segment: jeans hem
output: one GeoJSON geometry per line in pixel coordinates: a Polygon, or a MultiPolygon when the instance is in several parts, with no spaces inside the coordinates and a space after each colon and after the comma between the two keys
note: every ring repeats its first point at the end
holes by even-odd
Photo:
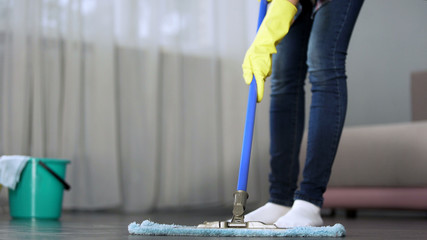
{"type": "Polygon", "coordinates": [[[321,200],[311,199],[313,198],[307,197],[308,196],[302,194],[296,193],[294,199],[297,200],[303,200],[311,203],[321,208],[322,208],[323,203],[323,199],[321,200]]]}
{"type": "Polygon", "coordinates": [[[270,200],[268,202],[274,203],[280,205],[288,207],[292,207],[294,200],[282,200],[270,198],[270,200]]]}

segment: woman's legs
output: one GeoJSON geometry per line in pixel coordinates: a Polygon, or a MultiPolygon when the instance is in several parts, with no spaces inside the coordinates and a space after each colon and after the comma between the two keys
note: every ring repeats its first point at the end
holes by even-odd
{"type": "Polygon", "coordinates": [[[305,200],[321,207],[323,203],[323,197],[330,175],[332,166],[336,153],[342,130],[346,113],[347,101],[347,88],[346,81],[347,79],[345,65],[347,50],[352,32],[359,12],[364,0],[337,0],[329,3],[320,9],[316,14],[314,20],[309,43],[308,55],[309,77],[312,87],[312,99],[310,111],[307,157],[303,173],[303,180],[299,189],[295,195],[295,199],[305,200]]]}
{"type": "Polygon", "coordinates": [[[309,78],[312,85],[312,99],[310,111],[307,156],[303,174],[303,180],[299,189],[295,193],[295,198],[299,202],[286,215],[278,220],[276,224],[281,227],[289,227],[305,225],[321,225],[320,210],[323,203],[323,197],[331,172],[332,165],[335,157],[343,126],[346,113],[347,99],[347,92],[345,68],[345,63],[349,41],[360,9],[364,0],[334,0],[321,8],[315,15],[310,37],[308,51],[308,66],[309,78]]]}
{"type": "MultiPolygon", "coordinates": [[[[280,227],[290,227],[308,225],[321,225],[320,208],[323,203],[323,194],[326,189],[344,122],[346,112],[347,98],[345,67],[345,62],[348,45],[363,0],[334,0],[321,8],[314,17],[314,23],[310,20],[311,11],[304,11],[294,24],[288,34],[278,46],[278,53],[273,58],[273,71],[271,79],[272,92],[271,97],[270,118],[271,147],[270,202],[256,211],[247,215],[246,220],[251,221],[259,220],[261,215],[266,223],[274,223],[280,227]],[[312,101],[310,111],[307,157],[300,189],[295,192],[299,169],[298,158],[304,120],[304,81],[307,68],[305,63],[308,37],[310,37],[308,49],[308,69],[312,86],[312,101]],[[287,214],[276,221],[265,217],[276,211],[287,212],[287,214]],[[289,206],[293,207],[288,213],[289,206]],[[296,203],[292,206],[294,198],[296,203]]],[[[301,1],[307,7],[310,1],[301,1]]]]}

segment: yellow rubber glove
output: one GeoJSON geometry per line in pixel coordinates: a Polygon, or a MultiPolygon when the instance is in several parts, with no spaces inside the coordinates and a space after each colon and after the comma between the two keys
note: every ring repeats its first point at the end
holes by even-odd
{"type": "Polygon", "coordinates": [[[257,100],[259,103],[263,99],[265,78],[271,75],[272,61],[272,54],[277,52],[276,47],[277,43],[288,33],[291,24],[297,11],[297,8],[287,0],[274,0],[271,4],[252,44],[246,53],[242,66],[243,74],[246,84],[250,84],[254,75],[257,83],[257,100]]]}

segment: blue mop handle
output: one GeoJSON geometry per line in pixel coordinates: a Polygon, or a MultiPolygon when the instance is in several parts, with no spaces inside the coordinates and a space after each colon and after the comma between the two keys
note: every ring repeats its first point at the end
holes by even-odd
{"type": "MultiPolygon", "coordinates": [[[[257,98],[257,86],[256,81],[254,76],[250,85],[249,90],[248,102],[246,116],[242,148],[240,166],[239,173],[237,190],[247,191],[248,176],[249,170],[251,151],[253,135],[255,117],[257,98]]],[[[261,0],[260,3],[257,30],[258,30],[266,14],[267,10],[267,0],[261,0]]]]}

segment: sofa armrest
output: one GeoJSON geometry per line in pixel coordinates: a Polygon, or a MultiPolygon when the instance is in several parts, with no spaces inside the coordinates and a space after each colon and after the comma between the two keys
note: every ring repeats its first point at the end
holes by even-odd
{"type": "MultiPolygon", "coordinates": [[[[425,172],[427,168],[427,121],[420,121],[420,122],[354,127],[348,127],[344,129],[328,187],[427,187],[427,176],[425,172]]],[[[302,165],[305,158],[305,152],[306,146],[302,146],[301,157],[302,165]]],[[[303,141],[303,145],[306,145],[306,141],[303,141]]]]}

